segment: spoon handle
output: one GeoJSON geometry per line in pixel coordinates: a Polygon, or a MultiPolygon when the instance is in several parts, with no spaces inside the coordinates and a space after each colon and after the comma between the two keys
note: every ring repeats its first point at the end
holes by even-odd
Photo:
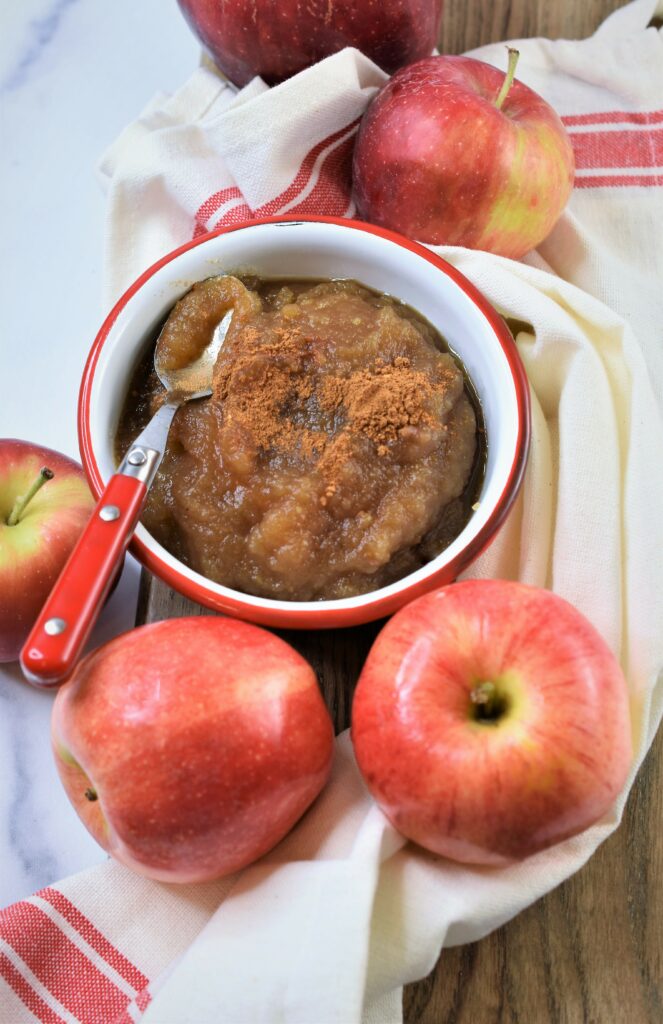
{"type": "Polygon", "coordinates": [[[63,681],[74,668],[116,577],[146,501],[148,491],[161,461],[169,427],[178,403],[162,407],[157,414],[162,432],[161,438],[155,435],[153,420],[129,449],[117,472],[109,480],[89,520],[38,617],[21,652],[20,663],[27,680],[39,687],[52,687],[63,681]],[[158,447],[147,446],[143,441],[146,437],[158,447]]]}

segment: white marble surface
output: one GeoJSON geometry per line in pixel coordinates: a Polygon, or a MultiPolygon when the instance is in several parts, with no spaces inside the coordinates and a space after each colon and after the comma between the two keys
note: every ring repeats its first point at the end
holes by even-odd
{"type": "MultiPolygon", "coordinates": [[[[158,90],[174,90],[197,63],[199,50],[173,0],[23,0],[2,5],[0,13],[0,133],[3,155],[0,171],[0,259],[2,267],[0,278],[0,435],[32,440],[77,456],[75,412],[78,386],[86,354],[106,311],[101,306],[104,198],[95,176],[95,164],[102,151],[158,90]]],[[[34,890],[102,860],[105,855],[85,831],[67,800],[56,775],[49,744],[49,719],[52,695],[34,690],[23,682],[16,664],[0,666],[0,907],[28,895],[34,890]]],[[[130,627],[133,621],[138,577],[137,566],[131,561],[93,636],[94,645],[130,627]]]]}

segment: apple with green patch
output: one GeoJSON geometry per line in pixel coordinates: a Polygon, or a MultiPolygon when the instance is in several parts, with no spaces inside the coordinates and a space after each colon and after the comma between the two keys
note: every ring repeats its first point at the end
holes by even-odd
{"type": "Polygon", "coordinates": [[[428,244],[464,246],[518,259],[541,243],[551,231],[568,201],[574,181],[574,156],[567,133],[555,110],[531,89],[514,78],[519,52],[510,48],[508,74],[476,59],[458,56],[434,56],[419,61],[397,72],[375,97],[362,118],[354,153],[353,194],[361,218],[428,244]]]}
{"type": "Polygon", "coordinates": [[[393,617],[378,636],[360,676],[352,707],[352,739],[358,765],[374,798],[397,829],[426,849],[461,862],[502,866],[546,848],[584,830],[606,814],[625,783],[632,757],[627,685],[617,661],[595,628],[571,604],[549,591],[497,579],[455,583],[412,602],[393,617]]]}
{"type": "Polygon", "coordinates": [[[94,508],[94,502],[81,466],[66,456],[39,445],[15,439],[0,439],[0,663],[15,660],[37,616],[94,508]]]}

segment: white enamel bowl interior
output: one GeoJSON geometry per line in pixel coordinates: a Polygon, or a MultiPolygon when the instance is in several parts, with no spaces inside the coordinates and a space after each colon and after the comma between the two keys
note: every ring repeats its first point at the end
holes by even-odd
{"type": "Polygon", "coordinates": [[[467,369],[481,402],[487,435],[487,465],[478,509],[456,540],[433,561],[396,583],[368,594],[331,602],[281,602],[244,595],[208,580],[177,561],[139,525],[137,535],[161,561],[211,593],[228,596],[250,605],[291,610],[359,607],[396,592],[431,575],[457,555],[479,533],[503,495],[515,457],[518,435],[516,390],[510,366],[489,321],[462,288],[437,267],[409,249],[389,239],[344,225],[312,222],[285,222],[252,225],[210,238],[183,252],[153,274],[127,302],[113,325],[100,353],[90,392],[90,433],[92,448],[103,479],[114,472],[113,441],[121,408],[133,372],[148,340],[175,302],[197,281],[222,273],[254,273],[264,277],[349,278],[401,299],[428,319],[442,334],[467,369]]]}

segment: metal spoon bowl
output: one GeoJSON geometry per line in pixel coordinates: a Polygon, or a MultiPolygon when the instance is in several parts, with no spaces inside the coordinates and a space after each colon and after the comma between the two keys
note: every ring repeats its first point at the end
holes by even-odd
{"type": "Polygon", "coordinates": [[[168,368],[157,339],[154,362],[155,370],[166,391],[163,403],[130,447],[118,469],[118,473],[123,473],[141,480],[150,488],[164,453],[169,429],[176,411],[186,401],[211,396],[214,366],[227,334],[234,313],[231,309],[216,327],[209,342],[197,359],[184,368],[168,368]]]}

